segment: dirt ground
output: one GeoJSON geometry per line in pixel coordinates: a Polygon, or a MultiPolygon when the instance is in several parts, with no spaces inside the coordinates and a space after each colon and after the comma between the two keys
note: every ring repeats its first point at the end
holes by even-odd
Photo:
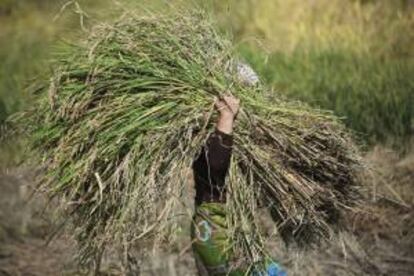
{"type": "MultiPolygon", "coordinates": [[[[270,244],[275,257],[286,267],[290,275],[414,275],[414,151],[404,156],[400,156],[391,150],[380,147],[376,147],[366,155],[366,162],[374,169],[364,179],[366,191],[367,204],[357,213],[349,214],[346,218],[349,231],[345,233],[340,233],[332,243],[316,249],[304,251],[293,248],[286,248],[280,241],[270,244]]],[[[4,169],[0,174],[0,276],[13,275],[30,275],[37,276],[60,275],[85,275],[86,273],[77,267],[75,259],[76,244],[69,236],[61,235],[48,242],[54,223],[53,206],[46,206],[40,197],[31,197],[32,193],[31,186],[34,175],[27,169],[13,169],[8,171],[4,169]]],[[[139,265],[141,271],[134,274],[141,275],[169,275],[174,276],[197,275],[189,246],[185,247],[176,255],[166,255],[159,252],[139,265]]],[[[120,262],[109,253],[103,264],[102,275],[121,275],[120,262]]]]}

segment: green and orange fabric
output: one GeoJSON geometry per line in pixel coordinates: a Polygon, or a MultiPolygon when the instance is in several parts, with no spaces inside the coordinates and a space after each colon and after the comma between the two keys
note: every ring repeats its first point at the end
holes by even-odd
{"type": "Polygon", "coordinates": [[[287,274],[279,265],[270,258],[265,260],[259,264],[250,264],[246,262],[241,262],[235,259],[235,252],[232,251],[232,240],[227,236],[226,219],[226,212],[225,203],[209,202],[205,202],[195,207],[197,208],[194,217],[191,232],[193,243],[193,249],[201,276],[286,276],[287,274]],[[266,270],[262,272],[255,269],[256,265],[266,270]],[[235,266],[236,262],[240,265],[235,266]]]}

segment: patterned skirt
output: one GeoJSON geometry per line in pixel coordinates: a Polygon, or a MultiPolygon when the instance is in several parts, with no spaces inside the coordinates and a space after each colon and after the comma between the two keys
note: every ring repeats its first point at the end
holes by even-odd
{"type": "Polygon", "coordinates": [[[265,273],[255,271],[253,264],[248,264],[234,260],[235,255],[232,251],[231,240],[227,235],[226,220],[226,213],[225,204],[221,203],[203,203],[195,208],[196,209],[192,225],[191,233],[193,242],[193,249],[199,274],[202,276],[242,276],[246,275],[257,276],[286,276],[287,274],[277,263],[271,260],[266,260],[264,264],[266,268],[265,273]]]}

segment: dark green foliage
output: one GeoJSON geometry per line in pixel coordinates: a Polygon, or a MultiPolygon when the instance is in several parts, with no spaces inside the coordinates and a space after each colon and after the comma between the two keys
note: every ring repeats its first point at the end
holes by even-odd
{"type": "Polygon", "coordinates": [[[260,55],[246,47],[241,51],[268,82],[272,83],[277,91],[289,97],[305,101],[315,107],[332,110],[339,116],[344,118],[344,122],[356,131],[369,142],[400,143],[413,135],[414,106],[414,64],[411,59],[374,57],[369,55],[360,55],[342,50],[318,50],[314,49],[298,50],[291,54],[275,53],[268,56],[260,55]]]}
{"type": "Polygon", "coordinates": [[[2,125],[6,119],[7,116],[5,104],[1,101],[0,102],[0,125],[2,125]]]}

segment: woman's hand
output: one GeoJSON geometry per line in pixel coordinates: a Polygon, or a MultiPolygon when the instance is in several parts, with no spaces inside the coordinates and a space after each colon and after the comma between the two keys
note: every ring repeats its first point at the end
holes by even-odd
{"type": "Polygon", "coordinates": [[[215,106],[219,112],[219,117],[217,125],[217,129],[222,132],[227,134],[231,134],[233,130],[234,120],[235,119],[240,107],[240,100],[232,95],[227,95],[229,96],[224,96],[223,98],[216,100],[215,106]]]}
{"type": "Polygon", "coordinates": [[[233,117],[234,118],[237,114],[239,110],[240,104],[240,100],[237,98],[231,95],[227,96],[225,96],[221,99],[217,99],[215,105],[221,116],[233,117]]]}

